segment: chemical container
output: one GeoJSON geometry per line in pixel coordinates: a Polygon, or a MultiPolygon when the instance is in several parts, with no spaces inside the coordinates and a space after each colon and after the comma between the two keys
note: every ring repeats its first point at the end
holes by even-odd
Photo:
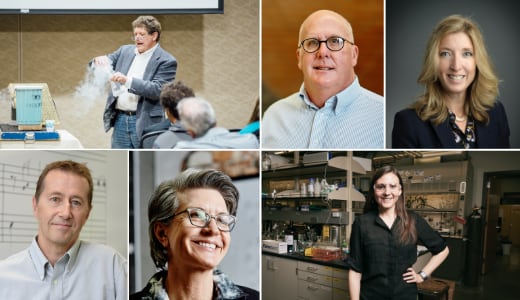
{"type": "Polygon", "coordinates": [[[29,86],[18,86],[15,88],[16,102],[16,119],[18,126],[20,130],[36,130],[42,128],[42,86],[29,86]]]}

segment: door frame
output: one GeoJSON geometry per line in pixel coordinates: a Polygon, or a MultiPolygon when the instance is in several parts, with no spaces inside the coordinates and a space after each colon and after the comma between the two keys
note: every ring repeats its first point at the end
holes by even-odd
{"type": "MultiPolygon", "coordinates": [[[[484,248],[485,234],[489,223],[488,220],[487,208],[488,182],[492,182],[491,181],[493,177],[495,181],[499,181],[504,178],[516,177],[520,177],[520,170],[510,170],[506,171],[501,171],[483,172],[483,181],[481,194],[482,194],[481,214],[484,218],[484,224],[483,222],[484,227],[481,233],[482,234],[481,255],[480,259],[481,265],[481,270],[484,271],[484,248]]],[[[493,216],[498,218],[498,216],[493,216]]],[[[496,213],[499,214],[499,212],[496,213]]]]}

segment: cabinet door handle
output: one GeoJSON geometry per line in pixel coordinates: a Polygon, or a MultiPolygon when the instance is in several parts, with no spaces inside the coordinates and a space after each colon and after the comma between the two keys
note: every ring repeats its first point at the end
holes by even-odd
{"type": "Polygon", "coordinates": [[[318,280],[318,278],[309,276],[307,276],[307,280],[310,281],[314,282],[318,280]]]}
{"type": "Polygon", "coordinates": [[[307,270],[310,271],[314,272],[318,270],[318,268],[312,267],[308,266],[310,267],[307,267],[307,270]]]}
{"type": "Polygon", "coordinates": [[[313,291],[317,291],[318,289],[318,287],[310,286],[308,286],[307,289],[313,291]]]}

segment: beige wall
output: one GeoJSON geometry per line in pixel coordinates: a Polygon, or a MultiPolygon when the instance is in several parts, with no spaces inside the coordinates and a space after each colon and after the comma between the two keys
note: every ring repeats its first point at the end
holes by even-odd
{"type": "MultiPolygon", "coordinates": [[[[102,128],[102,113],[105,101],[105,96],[95,100],[78,99],[74,97],[75,89],[83,80],[88,62],[92,57],[109,53],[116,50],[120,45],[131,43],[132,30],[131,23],[138,15],[0,15],[0,38],[3,42],[0,52],[2,59],[2,71],[0,75],[0,91],[12,82],[46,82],[55,101],[62,122],[58,129],[66,129],[79,138],[85,148],[109,148],[110,134],[105,134],[102,128]]],[[[219,126],[238,129],[247,123],[259,93],[259,0],[226,0],[223,14],[193,15],[156,15],[163,27],[160,44],[177,58],[179,66],[176,78],[193,88],[196,94],[212,102],[216,110],[219,126]]],[[[7,122],[10,118],[7,101],[1,101],[0,122],[7,122]]],[[[4,93],[0,93],[0,98],[6,98],[4,93]]]]}

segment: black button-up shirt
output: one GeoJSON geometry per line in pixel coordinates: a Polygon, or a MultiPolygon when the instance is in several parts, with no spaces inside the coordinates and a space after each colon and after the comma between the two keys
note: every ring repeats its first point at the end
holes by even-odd
{"type": "MultiPolygon", "coordinates": [[[[415,283],[406,283],[403,278],[403,274],[417,261],[417,244],[400,245],[397,241],[397,224],[402,221],[398,216],[390,230],[378,215],[378,211],[372,211],[357,217],[353,223],[350,244],[350,255],[348,262],[350,268],[362,274],[361,281],[361,299],[375,300],[382,299],[417,300],[417,287],[415,283]]],[[[410,217],[414,218],[419,242],[427,248],[434,255],[445,249],[446,243],[444,239],[428,225],[426,221],[414,212],[409,212],[410,217]]]]}

